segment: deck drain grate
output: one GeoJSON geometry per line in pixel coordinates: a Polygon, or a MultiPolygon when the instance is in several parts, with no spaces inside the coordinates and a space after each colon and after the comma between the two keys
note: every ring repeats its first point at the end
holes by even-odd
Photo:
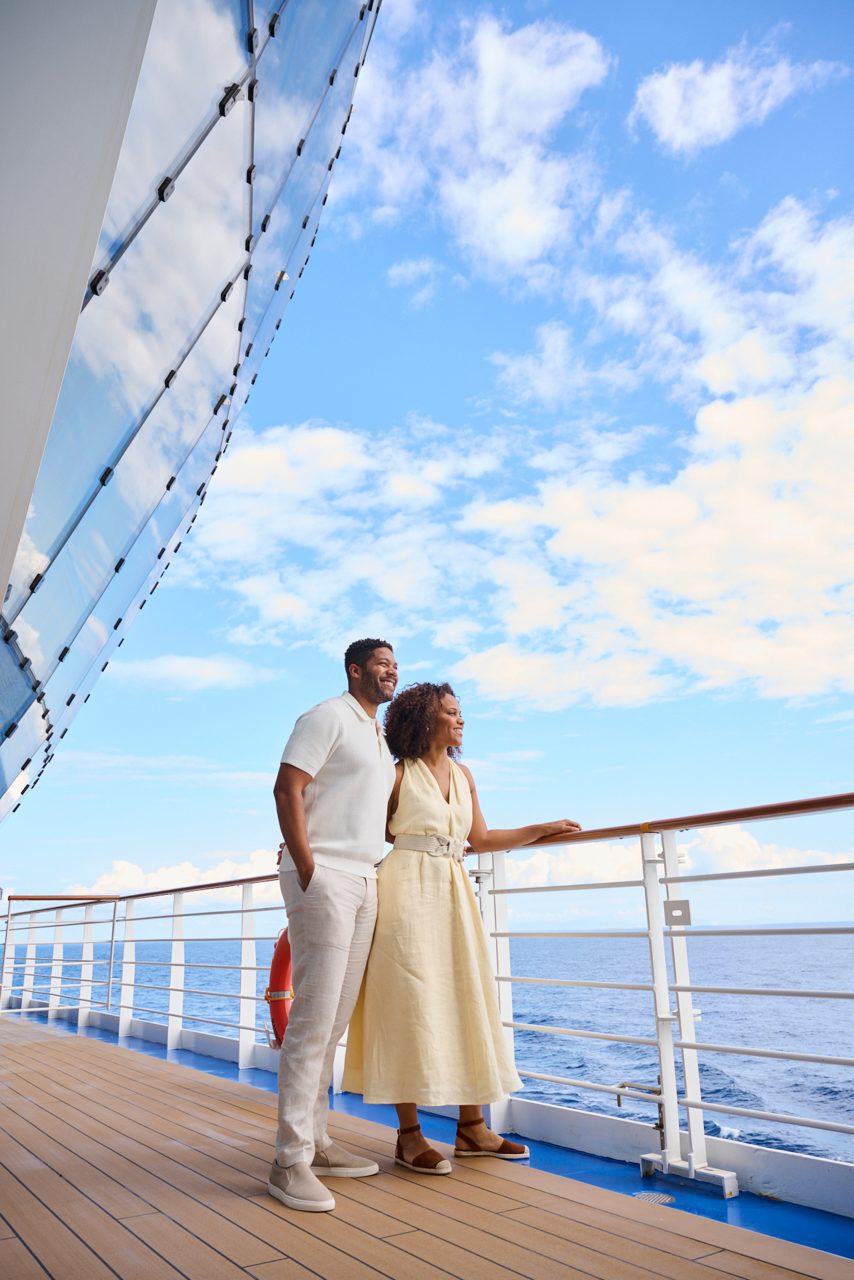
{"type": "Polygon", "coordinates": [[[668,1194],[642,1191],[633,1193],[634,1198],[637,1198],[649,1203],[661,1205],[671,1204],[675,1202],[675,1198],[668,1194]]]}

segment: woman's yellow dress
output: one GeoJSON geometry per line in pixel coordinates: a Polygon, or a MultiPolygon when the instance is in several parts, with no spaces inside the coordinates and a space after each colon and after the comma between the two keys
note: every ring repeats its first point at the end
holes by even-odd
{"type": "MultiPolygon", "coordinates": [[[[395,846],[379,869],[377,926],[360,996],[350,1025],[343,1081],[344,1090],[362,1093],[368,1103],[414,1103],[422,1105],[464,1105],[488,1103],[522,1088],[500,1020],[495,980],[477,901],[463,863],[447,857],[395,846]]],[[[466,840],[472,823],[471,791],[465,773],[451,761],[450,799],[446,802],[430,769],[421,760],[406,760],[397,810],[388,827],[393,835],[443,835],[466,840]]]]}

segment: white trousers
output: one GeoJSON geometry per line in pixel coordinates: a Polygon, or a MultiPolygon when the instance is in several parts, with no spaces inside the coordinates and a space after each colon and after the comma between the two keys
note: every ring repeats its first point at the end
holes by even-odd
{"type": "Polygon", "coordinates": [[[376,880],[316,865],[307,890],[303,893],[296,871],[282,866],[279,877],[287,914],[292,959],[294,999],[279,1061],[277,1161],[282,1167],[313,1159],[315,1150],[322,1151],[331,1144],[327,1134],[328,1092],[336,1047],[349,1022],[357,999],[371,944],[377,912],[376,880]]]}

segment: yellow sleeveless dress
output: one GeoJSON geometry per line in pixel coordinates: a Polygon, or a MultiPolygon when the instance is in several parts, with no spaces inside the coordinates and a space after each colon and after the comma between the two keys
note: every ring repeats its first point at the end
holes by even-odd
{"type": "MultiPolygon", "coordinates": [[[[394,848],[378,872],[378,920],[358,1005],[350,1024],[343,1081],[344,1090],[362,1093],[368,1103],[414,1103],[424,1105],[467,1105],[488,1103],[522,1088],[500,1020],[494,975],[476,899],[464,863],[425,852],[394,848]]],[[[433,775],[421,760],[406,760],[397,810],[388,827],[393,835],[445,835],[465,840],[472,823],[471,791],[465,774],[452,760],[449,802],[445,800],[433,775]]]]}

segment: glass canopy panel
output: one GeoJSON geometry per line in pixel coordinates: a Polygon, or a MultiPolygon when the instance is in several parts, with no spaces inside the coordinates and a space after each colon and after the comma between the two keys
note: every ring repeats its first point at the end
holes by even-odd
{"type": "MultiPolygon", "coordinates": [[[[240,297],[233,290],[191,351],[176,380],[157,405],[123,455],[109,484],[98,489],[96,498],[50,566],[38,591],[27,600],[15,625],[25,624],[39,637],[34,666],[38,679],[45,680],[60,652],[71,643],[86,616],[164,496],[171,477],[177,474],[201,437],[214,409],[223,395],[223,381],[231,375],[229,363],[234,357],[240,297]]],[[[226,403],[221,404],[216,418],[219,430],[229,411],[226,403]]]]}
{"type": "Polygon", "coordinates": [[[310,223],[303,233],[291,257],[291,271],[293,279],[283,281],[279,290],[273,290],[269,297],[268,304],[262,314],[259,325],[250,344],[244,348],[244,359],[239,367],[239,373],[233,401],[235,418],[243,406],[260,371],[260,366],[277,334],[277,329],[292,298],[298,281],[311,250],[311,244],[316,223],[310,223]]]}
{"type": "MultiPolygon", "coordinates": [[[[249,115],[246,104],[238,104],[217,128],[188,167],[171,198],[117,265],[107,290],[83,311],[37,481],[22,543],[13,568],[9,614],[13,616],[36,569],[40,572],[56,551],[64,531],[97,489],[99,478],[187,352],[188,347],[245,257],[248,187],[245,181],[249,115]]],[[[224,377],[233,362],[222,368],[224,377]]]]}
{"type": "Polygon", "coordinates": [[[226,87],[241,80],[251,62],[246,39],[244,0],[182,0],[178,3],[161,3],[157,5],[100,238],[96,260],[99,264],[109,259],[155,196],[158,185],[166,176],[172,176],[206,124],[216,117],[219,129],[218,106],[226,87]]]}
{"type": "Polygon", "coordinates": [[[104,598],[99,606],[99,624],[108,627],[108,639],[93,658],[91,650],[75,655],[72,673],[67,677],[63,666],[62,672],[65,683],[61,689],[57,682],[59,673],[55,674],[51,682],[51,697],[56,690],[59,710],[54,719],[55,741],[64,736],[70,722],[90,693],[98,678],[116,650],[123,642],[128,626],[147,603],[153,586],[164,571],[185,534],[183,519],[178,530],[167,543],[161,560],[155,560],[153,570],[149,562],[147,572],[130,603],[116,597],[104,598]],[[122,617],[121,625],[114,629],[108,622],[114,615],[122,617]],[[77,695],[73,700],[69,700],[71,691],[77,695]]]}
{"type": "MultiPolygon", "coordinates": [[[[338,70],[337,79],[352,78],[353,67],[337,66],[354,25],[363,26],[358,22],[362,5],[355,0],[316,0],[310,5],[286,5],[275,37],[266,44],[257,66],[259,90],[256,106],[254,163],[256,167],[253,215],[253,234],[258,235],[263,217],[272,209],[279,186],[295,159],[298,143],[306,136],[332,72],[338,70]]],[[[352,43],[354,53],[361,46],[352,43]]]]}
{"type": "Polygon", "coordinates": [[[183,445],[180,458],[168,458],[166,444],[173,453],[181,432],[177,430],[158,441],[137,439],[128,470],[117,469],[115,480],[101,494],[50,569],[41,588],[27,602],[18,620],[19,634],[23,623],[33,648],[28,651],[37,679],[48,680],[67,651],[85,643],[95,605],[114,579],[128,582],[131,595],[155,559],[162,543],[157,526],[162,514],[171,510],[176,500],[186,509],[193,495],[185,492],[190,479],[195,487],[208,476],[223,434],[224,408],[214,419],[210,414],[210,397],[204,397],[209,429],[200,432],[198,424],[206,419],[197,411],[192,428],[193,438],[183,445]],[[158,543],[147,548],[147,560],[132,582],[134,565],[139,563],[140,545],[146,546],[150,532],[158,543]],[[156,511],[153,530],[147,525],[156,511]],[[167,491],[171,476],[178,474],[167,491]]]}
{"type": "Polygon", "coordinates": [[[19,658],[11,646],[5,641],[0,641],[0,741],[9,725],[19,723],[24,713],[35,697],[31,681],[19,664],[19,658]]]}
{"type": "MultiPolygon", "coordinates": [[[[254,0],[253,9],[253,20],[258,32],[258,45],[260,51],[269,40],[269,24],[274,15],[293,6],[286,0],[254,0]]],[[[280,35],[282,31],[282,23],[284,19],[284,13],[276,24],[276,34],[280,35]]]]}
{"type": "Polygon", "coordinates": [[[125,619],[126,612],[153,568],[161,573],[168,561],[166,548],[198,499],[197,489],[208,480],[222,441],[222,428],[218,419],[213,419],[187,463],[128,553],[121,572],[113,576],[86,618],[63,661],[55,665],[48,678],[47,689],[51,705],[61,712],[71,694],[76,694],[91,668],[110,644],[125,619]]]}
{"type": "Polygon", "coordinates": [[[303,260],[298,255],[299,242],[307,229],[310,240],[321,209],[322,193],[330,177],[329,163],[333,161],[341,141],[341,130],[347,118],[354,83],[340,74],[327,96],[271,214],[268,229],[260,238],[254,252],[247,297],[242,352],[244,356],[248,343],[255,342],[259,325],[283,271],[294,279],[303,260]]]}
{"type": "Polygon", "coordinates": [[[26,787],[31,784],[36,771],[27,766],[27,776],[20,779],[26,760],[32,760],[46,741],[48,727],[41,703],[34,702],[22,717],[14,734],[0,743],[0,788],[10,788],[3,800],[6,804],[11,797],[13,804],[26,787]]]}

